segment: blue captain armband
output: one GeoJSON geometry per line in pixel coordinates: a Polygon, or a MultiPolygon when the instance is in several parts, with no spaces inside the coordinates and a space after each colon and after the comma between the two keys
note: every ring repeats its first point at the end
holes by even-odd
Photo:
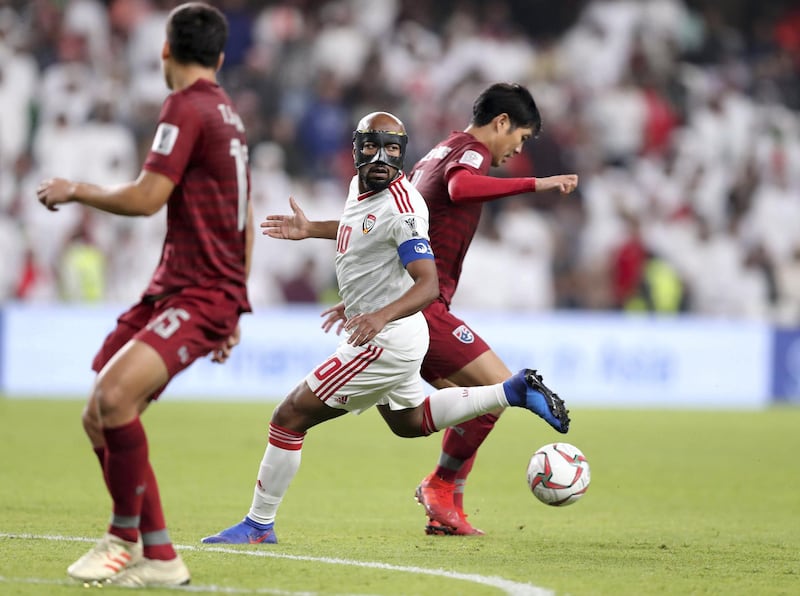
{"type": "Polygon", "coordinates": [[[398,254],[404,266],[406,268],[410,262],[421,259],[434,259],[433,251],[428,240],[423,238],[417,238],[403,242],[398,248],[398,254]]]}

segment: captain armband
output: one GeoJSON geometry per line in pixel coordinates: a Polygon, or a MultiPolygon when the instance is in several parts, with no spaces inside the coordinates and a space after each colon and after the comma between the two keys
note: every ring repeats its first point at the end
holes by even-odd
{"type": "Polygon", "coordinates": [[[403,242],[398,248],[398,254],[405,268],[409,263],[421,259],[434,259],[433,251],[428,240],[424,238],[415,238],[403,242]]]}

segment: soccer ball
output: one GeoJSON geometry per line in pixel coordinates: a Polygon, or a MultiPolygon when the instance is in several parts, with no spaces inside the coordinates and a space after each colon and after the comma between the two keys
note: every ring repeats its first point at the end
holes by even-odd
{"type": "Polygon", "coordinates": [[[564,506],[574,503],[584,495],[590,483],[590,470],[588,461],[579,448],[567,443],[553,443],[542,446],[534,453],[529,462],[527,469],[527,481],[531,490],[538,500],[548,505],[555,506],[564,506]]]}

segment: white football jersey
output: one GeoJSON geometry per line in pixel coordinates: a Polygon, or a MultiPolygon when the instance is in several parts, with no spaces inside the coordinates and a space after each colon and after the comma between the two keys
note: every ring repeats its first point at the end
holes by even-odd
{"type": "Polygon", "coordinates": [[[397,299],[413,285],[413,280],[407,273],[402,259],[410,260],[409,253],[425,254],[427,258],[432,258],[428,233],[428,208],[422,196],[402,173],[385,190],[359,194],[357,175],[351,182],[347,199],[339,224],[335,265],[340,295],[345,305],[345,314],[348,319],[358,314],[374,312],[397,299]]]}

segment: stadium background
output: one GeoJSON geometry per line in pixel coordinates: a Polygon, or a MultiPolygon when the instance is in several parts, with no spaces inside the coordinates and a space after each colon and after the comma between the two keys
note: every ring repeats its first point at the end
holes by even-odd
{"type": "MultiPolygon", "coordinates": [[[[294,195],[313,218],[337,217],[352,168],[349,135],[358,116],[374,109],[390,110],[403,118],[410,132],[409,164],[450,130],[465,128],[474,96],[491,81],[512,80],[530,85],[544,115],[544,133],[497,175],[544,175],[575,171],[582,177],[577,197],[526,196],[490,203],[469,256],[453,308],[477,313],[473,323],[511,363],[529,355],[578,398],[604,403],[661,403],[704,405],[762,406],[771,399],[797,399],[800,374],[797,327],[800,311],[800,11],[793,2],[644,0],[445,2],[373,0],[254,2],[231,0],[213,3],[227,13],[233,29],[221,78],[249,129],[255,217],[287,211],[287,196],[294,195]]],[[[136,300],[159,258],[164,218],[124,219],[70,206],[53,215],[36,203],[34,188],[42,177],[57,175],[107,184],[135,177],[152,137],[157,111],[166,93],[158,59],[166,14],[175,1],[0,2],[0,298],[2,302],[0,390],[10,394],[82,393],[89,376],[83,368],[120,306],[136,300]],[[37,374],[44,361],[52,374],[37,374]]],[[[319,334],[315,306],[334,297],[329,245],[315,240],[283,247],[258,239],[250,290],[257,312],[246,322],[244,343],[230,366],[185,379],[187,396],[202,388],[215,395],[270,386],[280,394],[287,373],[295,380],[333,340],[319,334]],[[305,332],[273,326],[294,316],[305,332]]]]}

